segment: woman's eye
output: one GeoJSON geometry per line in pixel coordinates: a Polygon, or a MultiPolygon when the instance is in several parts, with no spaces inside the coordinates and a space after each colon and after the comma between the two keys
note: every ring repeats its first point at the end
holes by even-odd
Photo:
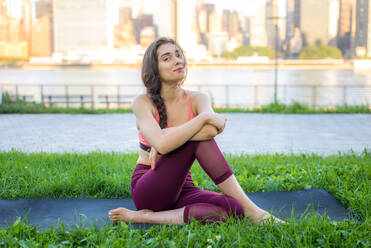
{"type": "Polygon", "coordinates": [[[162,60],[167,61],[170,59],[167,57],[162,60]]]}

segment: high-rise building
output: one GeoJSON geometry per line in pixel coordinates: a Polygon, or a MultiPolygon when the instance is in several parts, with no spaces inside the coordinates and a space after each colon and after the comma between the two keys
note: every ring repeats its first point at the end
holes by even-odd
{"type": "MultiPolygon", "coordinates": [[[[134,31],[135,37],[138,43],[141,43],[140,40],[142,30],[147,27],[154,27],[153,16],[152,14],[140,14],[137,16],[138,17],[133,19],[134,31]]],[[[156,36],[156,33],[155,34],[156,36]]]]}
{"type": "Polygon", "coordinates": [[[230,10],[224,9],[222,13],[222,31],[227,32],[228,34],[229,37],[230,35],[230,33],[229,32],[232,19],[231,16],[232,15],[230,10]]]}
{"type": "Polygon", "coordinates": [[[371,56],[371,16],[370,1],[368,0],[357,0],[356,5],[356,23],[355,44],[356,52],[357,56],[363,56],[367,53],[368,56],[371,56]]]}
{"type": "MultiPolygon", "coordinates": [[[[114,48],[129,47],[130,47],[137,44],[137,40],[136,40],[134,24],[132,16],[132,11],[131,0],[127,0],[123,2],[122,2],[118,9],[118,24],[114,26],[114,48]]],[[[137,23],[142,24],[142,22],[138,23],[140,22],[137,23]]],[[[139,38],[139,33],[138,35],[138,40],[139,38]]]]}
{"type": "Polygon", "coordinates": [[[176,20],[175,21],[176,15],[176,0],[160,0],[161,11],[161,15],[159,16],[158,23],[158,30],[159,36],[164,37],[175,38],[175,34],[176,20]]]}
{"type": "Polygon", "coordinates": [[[276,33],[275,27],[277,24],[277,33],[278,31],[278,20],[279,15],[278,10],[278,4],[276,0],[270,0],[266,1],[266,21],[267,43],[268,47],[272,49],[275,49],[275,45],[276,33]],[[274,19],[275,18],[276,18],[278,19],[274,19]]]}
{"type": "Polygon", "coordinates": [[[0,19],[0,57],[13,57],[25,59],[29,58],[29,45],[31,17],[31,4],[29,0],[17,0],[11,1],[7,0],[0,2],[1,6],[0,10],[1,14],[0,19]]]}
{"type": "Polygon", "coordinates": [[[22,14],[21,22],[22,28],[24,31],[24,41],[26,41],[28,46],[28,55],[30,55],[31,48],[30,50],[31,42],[31,35],[32,15],[32,4],[30,0],[22,0],[21,10],[22,14]]]}
{"type": "Polygon", "coordinates": [[[141,25],[142,30],[145,27],[152,27],[154,25],[153,16],[152,14],[142,14],[140,15],[141,25]]]}
{"type": "Polygon", "coordinates": [[[211,20],[210,16],[216,11],[216,8],[214,4],[210,3],[207,3],[203,4],[203,6],[206,10],[207,12],[207,32],[211,32],[211,25],[210,20],[211,20]]]}
{"type": "Polygon", "coordinates": [[[107,26],[108,18],[107,20],[106,1],[104,0],[81,0],[77,1],[73,0],[54,0],[53,8],[54,18],[54,51],[57,53],[65,53],[71,50],[89,50],[97,48],[104,48],[108,47],[108,39],[113,39],[114,35],[112,30],[112,36],[107,30],[107,26]]]}
{"type": "Polygon", "coordinates": [[[5,0],[0,0],[0,22],[5,21],[3,20],[7,19],[8,16],[7,11],[7,1],[5,0]]]}
{"type": "Polygon", "coordinates": [[[222,21],[221,16],[217,13],[218,12],[214,9],[212,13],[209,16],[209,33],[218,32],[222,32],[222,21]]]}
{"type": "Polygon", "coordinates": [[[339,20],[340,4],[339,0],[330,0],[329,5],[329,39],[328,44],[332,46],[337,47],[337,40],[338,28],[339,28],[338,24],[339,20]]]}
{"type": "Polygon", "coordinates": [[[292,36],[293,38],[295,26],[294,21],[294,15],[295,1],[293,0],[287,0],[286,5],[287,10],[286,11],[287,15],[286,13],[286,33],[284,49],[285,53],[285,57],[287,57],[289,56],[290,46],[290,40],[292,36]]]}
{"type": "Polygon", "coordinates": [[[36,19],[37,19],[43,16],[47,16],[52,17],[53,12],[52,1],[50,0],[40,0],[35,3],[35,15],[36,19]]]}
{"type": "Polygon", "coordinates": [[[207,33],[208,31],[208,18],[209,14],[208,14],[206,9],[204,8],[200,8],[198,11],[198,18],[197,18],[199,30],[202,33],[207,33]]]}
{"type": "Polygon", "coordinates": [[[266,20],[265,5],[265,1],[260,1],[257,5],[257,9],[256,10],[250,18],[250,28],[251,26],[250,35],[250,45],[254,47],[265,46],[267,46],[267,39],[266,24],[265,26],[266,20]]]}
{"type": "Polygon", "coordinates": [[[22,0],[6,0],[7,9],[8,17],[10,17],[19,20],[22,18],[22,9],[21,11],[22,0]]]}
{"type": "Polygon", "coordinates": [[[0,57],[5,57],[18,58],[27,59],[29,56],[29,51],[28,43],[25,39],[25,31],[20,21],[14,18],[9,18],[0,22],[1,26],[0,33],[0,57]]]}
{"type": "Polygon", "coordinates": [[[119,8],[119,24],[121,25],[125,25],[126,23],[132,19],[132,10],[130,6],[122,6],[120,7],[119,8]]]}
{"type": "Polygon", "coordinates": [[[8,21],[7,4],[6,0],[0,0],[0,42],[7,42],[8,38],[8,30],[7,32],[8,21]]]}
{"type": "MultiPolygon", "coordinates": [[[[300,28],[301,26],[301,1],[303,0],[294,0],[294,26],[300,28]]],[[[287,0],[289,1],[291,0],[287,0]]]]}
{"type": "Polygon", "coordinates": [[[52,55],[52,42],[51,35],[52,37],[51,23],[51,19],[49,16],[43,15],[37,19],[35,23],[33,23],[31,31],[31,45],[32,43],[31,50],[31,56],[42,56],[47,57],[52,55]]]}
{"type": "Polygon", "coordinates": [[[240,20],[242,36],[242,45],[246,45],[244,46],[250,45],[250,29],[251,31],[250,23],[250,18],[245,16],[242,16],[240,20]]]}
{"type": "Polygon", "coordinates": [[[31,56],[48,56],[52,54],[54,49],[53,48],[54,44],[53,39],[53,26],[54,28],[53,22],[54,18],[53,17],[53,9],[52,0],[40,0],[35,3],[35,16],[36,18],[35,23],[32,24],[31,37],[31,47],[30,52],[31,50],[31,56]],[[47,22],[46,18],[50,19],[47,22]],[[46,27],[47,24],[50,27],[46,27]]]}
{"type": "Polygon", "coordinates": [[[181,0],[177,0],[177,25],[176,32],[177,36],[176,38],[178,42],[183,48],[187,53],[187,57],[193,57],[192,52],[197,50],[197,41],[196,10],[196,0],[189,0],[185,1],[181,0]]]}
{"type": "Polygon", "coordinates": [[[306,0],[301,2],[300,24],[300,28],[304,36],[304,45],[327,45],[336,46],[339,12],[339,0],[306,0]]]}
{"type": "Polygon", "coordinates": [[[355,30],[355,26],[356,0],[340,0],[339,22],[338,35],[338,48],[341,49],[343,54],[347,57],[351,58],[353,54],[354,48],[355,30]]]}
{"type": "Polygon", "coordinates": [[[147,26],[141,30],[140,37],[140,44],[143,48],[147,48],[154,40],[155,39],[155,35],[154,28],[151,26],[147,26]]]}
{"type": "Polygon", "coordinates": [[[197,29],[199,33],[199,43],[204,44],[202,45],[208,46],[208,39],[207,35],[210,31],[210,18],[211,14],[215,11],[215,5],[207,2],[208,1],[198,1],[197,4],[197,8],[196,12],[197,18],[197,29]]]}
{"type": "Polygon", "coordinates": [[[240,31],[239,16],[237,12],[238,11],[223,10],[222,19],[222,31],[227,32],[228,34],[228,38],[230,39],[239,35],[240,35],[240,31]]]}

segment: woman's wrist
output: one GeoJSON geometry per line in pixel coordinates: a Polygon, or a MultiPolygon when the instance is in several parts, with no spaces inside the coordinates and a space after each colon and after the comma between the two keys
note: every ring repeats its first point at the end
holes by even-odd
{"type": "Polygon", "coordinates": [[[203,125],[208,124],[208,123],[210,119],[210,113],[206,112],[203,112],[198,115],[201,119],[203,124],[203,125]]]}

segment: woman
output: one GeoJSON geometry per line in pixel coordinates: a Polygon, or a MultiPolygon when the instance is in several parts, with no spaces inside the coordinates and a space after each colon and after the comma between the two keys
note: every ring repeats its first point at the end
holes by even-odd
{"type": "Polygon", "coordinates": [[[140,149],[138,161],[131,180],[131,193],[138,212],[124,208],[120,208],[109,211],[109,218],[115,222],[121,221],[138,223],[175,224],[189,223],[192,218],[207,223],[218,221],[225,221],[229,216],[240,217],[248,216],[252,220],[257,223],[272,217],[276,222],[281,221],[258,207],[246,196],[213,138],[224,130],[226,118],[219,114],[214,113],[207,96],[203,93],[185,90],[181,88],[187,74],[187,64],[182,50],[174,40],[160,37],[149,46],[144,55],[142,67],[142,79],[147,90],[147,94],[140,95],[134,101],[132,105],[136,120],[140,143],[140,149]],[[203,169],[225,195],[197,188],[193,183],[190,172],[191,166],[196,158],[203,169]]]}

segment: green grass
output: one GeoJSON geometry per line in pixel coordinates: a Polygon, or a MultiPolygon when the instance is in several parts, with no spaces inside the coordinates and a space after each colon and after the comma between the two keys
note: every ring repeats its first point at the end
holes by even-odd
{"type": "MultiPolygon", "coordinates": [[[[314,216],[298,221],[291,219],[287,225],[275,225],[257,226],[249,223],[231,219],[230,223],[202,226],[196,222],[186,225],[167,228],[153,227],[148,230],[138,230],[124,224],[99,228],[93,227],[87,228],[76,226],[71,230],[61,226],[42,231],[28,225],[23,221],[18,221],[0,231],[0,247],[27,246],[73,247],[78,246],[120,247],[127,246],[152,247],[229,247],[367,247],[371,245],[369,234],[371,222],[370,214],[371,198],[371,152],[366,150],[361,154],[349,153],[327,156],[312,154],[289,155],[279,154],[244,155],[234,156],[226,154],[226,158],[242,187],[247,192],[284,190],[291,191],[312,188],[321,188],[330,192],[347,207],[352,210],[361,221],[347,220],[343,222],[335,222],[314,216]],[[219,242],[215,236],[220,236],[219,242]]],[[[37,153],[29,154],[14,151],[0,153],[0,199],[7,199],[48,197],[63,198],[83,197],[88,198],[123,198],[130,197],[130,179],[138,154],[133,152],[129,154],[94,152],[87,154],[57,154],[37,153]]],[[[192,174],[195,184],[200,188],[220,192],[196,162],[192,169],[192,174]]]]}
{"type": "MultiPolygon", "coordinates": [[[[313,108],[306,104],[294,101],[293,103],[288,105],[281,103],[272,103],[263,106],[252,108],[214,108],[215,112],[224,113],[273,113],[296,114],[310,114],[333,113],[371,113],[371,106],[366,105],[352,106],[345,105],[341,106],[326,107],[321,107],[313,108]]],[[[7,93],[3,93],[3,104],[0,104],[0,114],[9,114],[16,113],[23,114],[30,113],[28,114],[55,113],[78,114],[93,114],[116,113],[132,113],[132,109],[128,108],[109,109],[107,108],[98,108],[94,109],[89,107],[63,107],[49,106],[39,103],[27,103],[21,100],[14,101],[10,99],[10,97],[7,93]]]]}

